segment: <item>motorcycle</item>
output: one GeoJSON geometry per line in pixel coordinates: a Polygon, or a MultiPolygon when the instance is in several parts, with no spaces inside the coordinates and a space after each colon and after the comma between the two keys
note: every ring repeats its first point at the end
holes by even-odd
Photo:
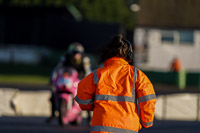
{"type": "Polygon", "coordinates": [[[78,84],[80,80],[78,78],[78,72],[74,69],[70,67],[66,67],[68,68],[62,68],[57,71],[54,75],[54,79],[53,77],[52,82],[55,91],[54,92],[54,97],[56,109],[59,113],[58,118],[59,125],[63,126],[69,124],[67,123],[76,124],[80,124],[82,120],[81,115],[81,110],[78,104],[74,99],[75,96],[77,91],[78,84]]]}

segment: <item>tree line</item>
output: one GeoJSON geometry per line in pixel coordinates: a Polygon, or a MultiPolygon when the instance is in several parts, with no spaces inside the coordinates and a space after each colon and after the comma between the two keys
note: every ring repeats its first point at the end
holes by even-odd
{"type": "Polygon", "coordinates": [[[72,9],[77,15],[77,11],[82,18],[90,21],[101,22],[113,24],[118,24],[127,29],[133,30],[135,23],[135,16],[136,14],[130,10],[130,5],[133,0],[0,0],[0,5],[3,6],[14,6],[31,8],[34,7],[51,7],[60,8],[67,7],[65,8],[72,9]]]}

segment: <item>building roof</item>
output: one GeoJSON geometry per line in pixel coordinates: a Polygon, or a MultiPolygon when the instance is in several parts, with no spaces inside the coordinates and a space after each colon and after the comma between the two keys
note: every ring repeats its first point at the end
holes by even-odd
{"type": "Polygon", "coordinates": [[[137,24],[139,26],[158,27],[169,28],[200,28],[200,0],[140,0],[140,5],[141,9],[138,13],[137,24]]]}

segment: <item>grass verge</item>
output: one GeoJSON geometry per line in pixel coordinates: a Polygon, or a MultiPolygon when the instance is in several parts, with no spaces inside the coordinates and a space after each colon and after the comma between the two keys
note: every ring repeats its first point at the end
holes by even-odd
{"type": "Polygon", "coordinates": [[[49,77],[45,76],[33,75],[10,75],[10,74],[8,75],[0,74],[0,83],[7,84],[11,83],[12,84],[23,84],[38,85],[47,85],[49,82],[49,77]]]}

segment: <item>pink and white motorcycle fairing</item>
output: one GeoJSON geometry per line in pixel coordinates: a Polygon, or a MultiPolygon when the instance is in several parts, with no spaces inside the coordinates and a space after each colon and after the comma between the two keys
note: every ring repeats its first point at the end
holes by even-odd
{"type": "Polygon", "coordinates": [[[68,68],[63,68],[59,69],[56,73],[56,77],[55,74],[53,80],[53,85],[55,88],[56,96],[57,106],[59,113],[59,124],[61,125],[65,125],[69,123],[81,123],[82,120],[81,115],[81,110],[78,104],[74,99],[75,95],[76,96],[78,84],[80,80],[78,78],[78,72],[74,69],[70,67],[66,67],[68,68]]]}

